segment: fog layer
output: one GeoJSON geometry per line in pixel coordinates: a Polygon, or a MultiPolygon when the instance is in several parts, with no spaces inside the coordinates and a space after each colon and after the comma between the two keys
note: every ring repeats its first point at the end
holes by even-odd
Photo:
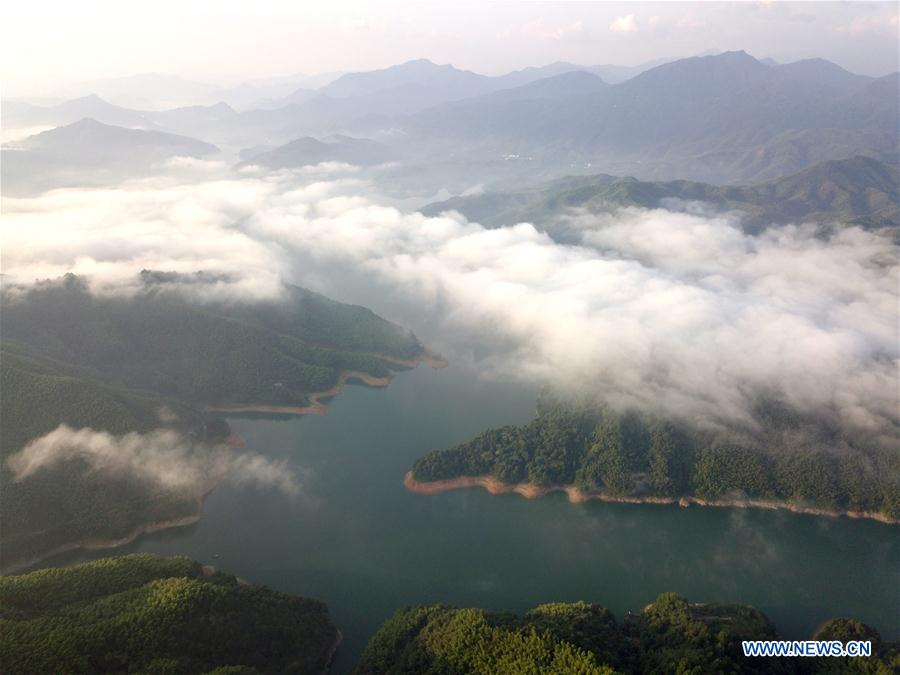
{"type": "Polygon", "coordinates": [[[699,420],[750,423],[752,408],[763,398],[778,398],[801,412],[829,415],[846,429],[896,439],[898,423],[897,252],[890,238],[851,226],[826,235],[801,224],[767,230],[757,237],[741,232],[738,215],[623,209],[610,216],[575,212],[566,216],[581,243],[564,245],[525,222],[489,230],[454,213],[428,217],[386,206],[370,185],[357,178],[317,181],[291,172],[251,173],[239,177],[217,177],[179,185],[162,178],[101,190],[56,190],[34,199],[4,199],[4,272],[18,282],[70,272],[89,275],[97,292],[122,292],[140,269],[228,272],[230,281],[217,284],[214,295],[242,299],[278,298],[281,279],[319,288],[338,297],[364,302],[376,295],[402,304],[410,327],[436,319],[444,347],[476,353],[480,369],[598,394],[606,403],[699,420]],[[350,278],[368,279],[371,297],[346,297],[350,278]]]}

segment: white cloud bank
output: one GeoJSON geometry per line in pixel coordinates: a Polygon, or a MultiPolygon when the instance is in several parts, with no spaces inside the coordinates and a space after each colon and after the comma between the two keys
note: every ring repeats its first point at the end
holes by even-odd
{"type": "Polygon", "coordinates": [[[82,460],[91,472],[146,481],[164,490],[187,491],[200,496],[222,482],[277,489],[287,496],[297,495],[301,490],[297,474],[283,461],[274,461],[255,453],[237,453],[224,445],[197,444],[174,430],[159,430],[144,434],[130,433],[120,436],[88,428],[74,429],[66,425],[61,425],[53,431],[32,441],[8,459],[7,464],[16,481],[22,481],[38,473],[72,460],[82,460]]]}
{"type": "Polygon", "coordinates": [[[609,30],[615,33],[624,34],[630,34],[638,32],[639,28],[638,22],[634,14],[627,14],[616,18],[609,24],[609,30]]]}
{"type": "Polygon", "coordinates": [[[483,367],[596,392],[610,402],[705,420],[745,421],[760,396],[778,396],[800,411],[829,414],[847,428],[898,437],[898,255],[891,239],[853,227],[822,238],[806,226],[776,228],[756,237],[744,234],[734,218],[627,208],[612,216],[574,214],[570,219],[581,243],[563,246],[528,223],[488,230],[453,213],[433,218],[380,205],[361,182],[349,180],[297,184],[296,177],[279,174],[182,186],[144,182],[113,190],[54,191],[34,200],[11,200],[4,217],[4,269],[14,281],[74,271],[93,275],[98,288],[114,287],[143,267],[181,271],[226,271],[240,275],[228,292],[253,298],[276,296],[280,277],[307,284],[313,269],[327,269],[336,281],[360,273],[424,313],[437,312],[444,332],[461,342],[479,342],[483,367]]]}

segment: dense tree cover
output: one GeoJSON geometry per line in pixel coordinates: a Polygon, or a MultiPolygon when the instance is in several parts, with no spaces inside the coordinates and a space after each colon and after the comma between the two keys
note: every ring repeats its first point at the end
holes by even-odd
{"type": "Polygon", "coordinates": [[[641,615],[625,628],[627,633],[637,637],[640,647],[640,672],[649,674],[680,673],[787,673],[796,672],[796,665],[778,659],[744,658],[741,646],[741,640],[778,639],[774,627],[765,615],[752,607],[736,605],[690,604],[676,594],[667,593],[659,596],[655,602],[644,609],[641,615]]]}
{"type": "Polygon", "coordinates": [[[80,279],[69,274],[62,283],[50,282],[20,293],[3,294],[3,340],[17,342],[32,355],[65,363],[93,374],[104,382],[206,404],[241,402],[278,405],[303,405],[309,392],[325,390],[336,382],[340,370],[359,370],[379,377],[389,374],[386,365],[375,353],[407,358],[422,352],[415,336],[364,308],[337,303],[301,288],[289,287],[283,300],[267,302],[198,303],[167,289],[169,283],[188,283],[165,275],[144,273],[144,290],[131,297],[99,297],[90,293],[80,279]]]}
{"type": "Polygon", "coordinates": [[[54,568],[0,578],[0,670],[5,673],[215,673],[219,675],[246,675],[252,673],[320,673],[325,671],[338,634],[323,603],[249,585],[183,557],[168,559],[142,554],[100,560],[68,568],[54,568]]]}
{"type": "Polygon", "coordinates": [[[25,446],[29,440],[42,436],[63,423],[75,428],[105,429],[117,435],[131,431],[145,432],[161,425],[160,412],[165,409],[173,420],[168,423],[194,438],[218,441],[228,432],[223,420],[209,416],[177,401],[144,395],[107,386],[89,378],[60,374],[47,365],[24,356],[6,346],[0,352],[0,495],[0,565],[4,568],[39,556],[64,545],[83,540],[112,540],[128,536],[138,524],[170,520],[196,514],[198,495],[182,491],[164,491],[143,481],[87,472],[79,461],[68,461],[17,482],[6,462],[8,457],[25,446]]]}
{"type": "Polygon", "coordinates": [[[771,403],[760,404],[757,415],[760,431],[708,432],[630,412],[622,414],[600,406],[564,401],[545,393],[539,402],[537,415],[529,424],[491,429],[456,447],[433,451],[413,464],[413,477],[420,481],[435,481],[467,475],[490,475],[506,483],[528,482],[543,486],[575,485],[583,490],[617,496],[694,496],[710,500],[743,497],[784,501],[816,508],[878,512],[900,518],[900,455],[895,448],[849,441],[823,422],[807,419],[771,403]]]}
{"type": "Polygon", "coordinates": [[[15,483],[5,460],[30,442],[63,424],[113,433],[144,432],[163,426],[174,428],[198,441],[221,441],[229,432],[223,419],[203,411],[207,405],[229,403],[304,406],[309,392],[325,390],[334,384],[341,370],[357,370],[381,377],[390,371],[376,353],[409,359],[422,352],[414,335],[362,308],[338,303],[304,289],[288,286],[286,298],[276,302],[240,303],[193,302],[170,287],[216,282],[202,274],[189,276],[144,272],[141,276],[142,290],[129,297],[94,296],[75,275],[27,288],[6,288],[0,297],[3,318],[0,373],[0,564],[2,569],[83,540],[106,541],[128,536],[137,526],[196,514],[199,495],[157,488],[127,477],[85,472],[79,461],[71,460],[15,483]]]}
{"type": "Polygon", "coordinates": [[[722,186],[684,180],[653,182],[601,174],[586,176],[571,176],[531,186],[526,191],[505,193],[491,192],[472,196],[460,196],[425,206],[422,210],[426,215],[436,215],[449,210],[459,211],[468,218],[492,228],[516,222],[532,222],[561,240],[578,240],[576,231],[567,229],[558,216],[573,208],[594,213],[604,213],[628,206],[656,208],[667,201],[701,201],[724,211],[742,212],[742,226],[751,233],[772,225],[801,222],[838,223],[874,229],[897,228],[900,223],[900,193],[897,164],[881,162],[871,157],[856,156],[816,164],[800,172],[760,184],[741,186],[722,186]]]}
{"type": "Polygon", "coordinates": [[[883,642],[877,630],[855,619],[843,618],[835,618],[824,623],[815,631],[814,640],[838,640],[845,643],[852,640],[863,641],[871,641],[873,652],[878,658],[867,659],[863,658],[833,658],[820,660],[818,672],[830,675],[891,675],[900,671],[900,644],[883,642]]]}
{"type": "Polygon", "coordinates": [[[627,615],[620,624],[607,609],[583,602],[546,604],[527,612],[524,617],[475,609],[457,609],[441,606],[404,608],[398,611],[370,640],[355,673],[370,675],[497,673],[617,673],[657,675],[676,673],[690,675],[836,672],[889,673],[897,663],[897,645],[883,643],[876,632],[862,623],[841,619],[824,624],[815,639],[872,639],[874,654],[872,658],[830,659],[744,658],[741,640],[779,639],[774,627],[765,615],[752,607],[738,605],[692,604],[674,593],[665,593],[639,613],[627,615]],[[852,670],[834,670],[832,661],[852,662],[852,670]]]}
{"type": "MultiPolygon", "coordinates": [[[[518,675],[522,673],[543,673],[583,675],[608,675],[616,671],[599,663],[593,654],[557,636],[538,621],[537,625],[528,619],[520,620],[505,614],[493,614],[477,609],[456,609],[440,606],[401,609],[373,636],[355,672],[361,675],[387,674],[446,675],[480,674],[485,675],[518,675]]],[[[564,623],[561,616],[556,622],[564,623]]]]}

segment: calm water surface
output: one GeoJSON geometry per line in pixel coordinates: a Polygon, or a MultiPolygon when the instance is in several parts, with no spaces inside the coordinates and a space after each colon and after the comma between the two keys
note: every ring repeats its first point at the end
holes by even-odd
{"type": "MultiPolygon", "coordinates": [[[[407,493],[401,479],[414,460],[431,449],[461,442],[487,427],[527,421],[533,415],[536,392],[510,384],[483,381],[459,367],[436,371],[422,367],[399,375],[386,391],[351,386],[334,401],[327,416],[283,420],[233,419],[230,423],[247,441],[248,449],[292,462],[304,478],[301,496],[294,498],[261,489],[221,487],[208,498],[198,525],[145,537],[115,553],[142,551],[187,555],[260,584],[325,601],[345,637],[334,671],[348,672],[376,628],[400,605],[432,603],[520,610],[548,601],[594,600],[618,613],[639,609],[662,591],[676,591],[695,601],[726,601],[753,604],[767,613],[786,637],[808,636],[822,620],[836,615],[855,616],[876,626],[886,638],[900,639],[900,529],[873,522],[819,518],[772,511],[590,503],[573,506],[560,494],[530,502],[516,495],[492,496],[478,489],[427,496],[407,493]]],[[[53,564],[67,564],[111,554],[107,551],[72,554],[55,559],[53,564]]]]}

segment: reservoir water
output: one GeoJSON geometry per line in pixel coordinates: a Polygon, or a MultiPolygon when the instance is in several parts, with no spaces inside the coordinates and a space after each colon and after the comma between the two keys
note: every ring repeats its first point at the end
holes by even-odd
{"type": "Polygon", "coordinates": [[[302,475],[303,490],[297,498],[257,488],[222,486],[209,495],[198,525],[148,536],[114,551],[81,552],[58,557],[49,564],[66,564],[109,555],[139,551],[186,555],[256,583],[325,601],[345,637],[333,672],[347,673],[380,623],[402,605],[439,603],[521,611],[544,601],[594,600],[621,615],[640,608],[664,591],[677,591],[693,601],[747,602],[765,611],[785,637],[808,637],[820,622],[834,616],[854,616],[876,626],[887,639],[900,639],[900,526],[757,510],[589,503],[573,506],[559,493],[532,502],[516,495],[492,496],[477,488],[425,497],[406,492],[401,478],[415,459],[431,449],[458,443],[489,427],[527,421],[533,413],[536,391],[509,383],[485,381],[461,366],[434,371],[424,366],[398,375],[387,390],[349,387],[333,401],[327,416],[273,420],[240,418],[229,421],[251,450],[290,461],[302,475]]]}

